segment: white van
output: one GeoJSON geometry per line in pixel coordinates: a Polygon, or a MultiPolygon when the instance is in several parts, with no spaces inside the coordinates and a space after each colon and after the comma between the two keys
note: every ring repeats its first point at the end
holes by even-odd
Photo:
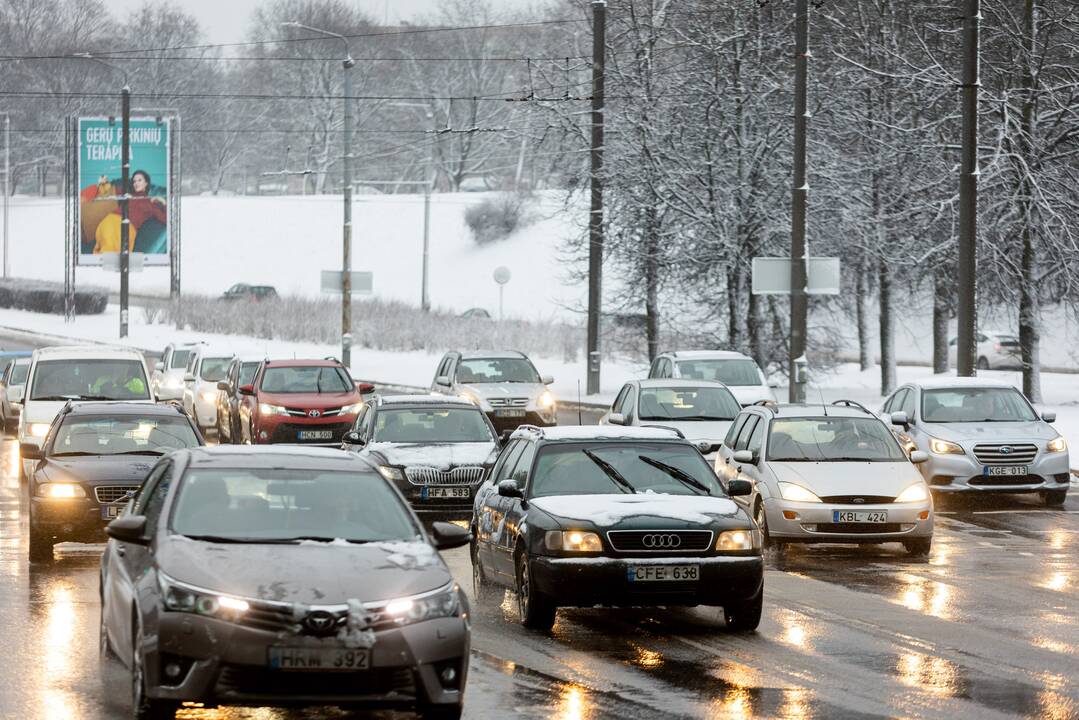
{"type": "MultiPolygon", "coordinates": [[[[93,346],[42,347],[33,352],[24,392],[23,408],[20,416],[17,436],[20,443],[28,443],[41,446],[57,413],[71,400],[119,401],[153,403],[143,355],[139,351],[129,348],[93,346]]],[[[24,478],[29,466],[28,461],[22,461],[20,471],[24,478]]]]}

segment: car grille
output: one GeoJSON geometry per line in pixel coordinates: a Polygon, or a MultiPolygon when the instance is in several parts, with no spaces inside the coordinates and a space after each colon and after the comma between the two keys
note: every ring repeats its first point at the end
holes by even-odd
{"type": "Polygon", "coordinates": [[[865,534],[898,533],[904,530],[899,523],[817,523],[815,531],[819,533],[848,534],[850,535],[865,534]]]}
{"type": "Polygon", "coordinates": [[[136,483],[131,485],[111,486],[99,486],[94,489],[95,497],[98,503],[103,504],[109,504],[114,503],[126,498],[127,494],[137,490],[138,486],[136,483]]]}
{"type": "Polygon", "coordinates": [[[713,532],[709,530],[648,530],[646,531],[607,531],[607,537],[612,547],[618,552],[672,553],[703,552],[712,547],[713,532]]]}
{"type": "Polygon", "coordinates": [[[217,692],[226,695],[231,694],[247,696],[272,697],[308,697],[349,698],[386,695],[392,693],[405,700],[416,696],[416,685],[413,673],[409,668],[374,668],[360,672],[297,672],[277,671],[261,667],[226,664],[222,666],[217,683],[217,692]]]}
{"type": "MultiPolygon", "coordinates": [[[[309,417],[310,409],[296,408],[290,408],[286,407],[286,412],[289,416],[298,417],[309,417]]],[[[339,415],[342,409],[342,407],[319,409],[320,417],[333,417],[339,415]]]]}
{"type": "Polygon", "coordinates": [[[992,444],[976,444],[973,451],[977,461],[987,465],[1002,465],[1027,464],[1033,461],[1037,453],[1037,445],[1027,443],[1021,444],[996,443],[992,444]],[[1010,452],[1002,452],[1002,448],[1010,448],[1010,452]]]}
{"type": "Polygon", "coordinates": [[[824,496],[820,497],[822,502],[836,504],[886,504],[894,502],[895,498],[891,496],[859,495],[839,495],[835,496],[824,496]]]}
{"type": "Polygon", "coordinates": [[[1041,476],[1028,474],[1023,476],[986,476],[982,475],[976,476],[968,480],[968,485],[975,486],[1005,486],[1028,485],[1037,485],[1042,483],[1043,479],[1041,476]]]}
{"type": "Polygon", "coordinates": [[[431,467],[417,466],[404,469],[407,480],[414,485],[472,485],[477,483],[483,478],[484,468],[477,466],[465,466],[453,468],[447,471],[431,467]]]}
{"type": "Polygon", "coordinates": [[[487,398],[488,404],[493,408],[522,408],[527,406],[528,402],[528,398],[524,397],[512,398],[497,398],[487,398]]]}
{"type": "Polygon", "coordinates": [[[284,423],[276,427],[271,438],[271,443],[299,443],[303,442],[324,443],[335,443],[340,442],[343,436],[351,427],[349,423],[326,424],[300,424],[284,423]],[[310,440],[302,441],[298,440],[297,433],[303,430],[330,430],[332,434],[331,438],[323,440],[310,440]]]}

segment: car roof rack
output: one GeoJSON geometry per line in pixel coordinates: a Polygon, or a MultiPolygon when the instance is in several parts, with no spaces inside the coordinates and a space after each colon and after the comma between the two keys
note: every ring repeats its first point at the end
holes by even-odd
{"type": "Polygon", "coordinates": [[[839,399],[830,404],[834,406],[841,406],[857,408],[870,415],[874,415],[875,414],[859,402],[847,399],[839,399]]]}
{"type": "Polygon", "coordinates": [[[750,403],[749,407],[757,406],[770,407],[775,415],[779,415],[779,408],[778,403],[774,400],[763,399],[750,403]]]}
{"type": "Polygon", "coordinates": [[[660,429],[669,430],[673,432],[681,439],[686,439],[684,433],[676,427],[654,424],[650,424],[646,427],[660,429]]]}

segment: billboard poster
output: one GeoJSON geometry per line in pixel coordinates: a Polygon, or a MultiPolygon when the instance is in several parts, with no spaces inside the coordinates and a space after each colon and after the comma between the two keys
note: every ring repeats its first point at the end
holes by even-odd
{"type": "MultiPolygon", "coordinates": [[[[79,195],[77,224],[79,241],[78,260],[79,265],[102,265],[102,254],[120,252],[122,177],[122,124],[119,118],[78,118],[78,177],[79,195]]],[[[130,122],[130,166],[128,195],[129,252],[143,253],[145,265],[169,265],[169,197],[171,124],[169,118],[131,117],[130,122]]]]}

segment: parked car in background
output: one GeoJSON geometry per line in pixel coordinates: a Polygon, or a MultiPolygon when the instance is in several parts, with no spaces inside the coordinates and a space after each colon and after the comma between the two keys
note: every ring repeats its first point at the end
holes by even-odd
{"type": "Polygon", "coordinates": [[[156,362],[150,378],[151,390],[155,398],[159,401],[178,401],[182,400],[184,388],[184,379],[191,354],[202,343],[169,343],[163,352],[160,360],[156,362]]]}
{"type": "Polygon", "coordinates": [[[194,420],[201,430],[206,431],[216,428],[219,390],[218,383],[226,378],[226,372],[235,355],[229,352],[216,351],[205,346],[198,346],[191,351],[184,377],[184,388],[181,400],[183,407],[194,420]]]}
{"type": "Polygon", "coordinates": [[[731,427],[716,460],[716,472],[724,481],[748,480],[754,491],[739,499],[753,515],[767,542],[781,547],[789,543],[868,543],[901,542],[910,554],[924,556],[930,552],[934,524],[933,505],[929,489],[913,463],[926,462],[924,452],[908,458],[887,426],[880,418],[856,403],[842,401],[833,405],[759,405],[745,408],[731,427]]]}
{"type": "Polygon", "coordinates": [[[675,427],[711,461],[727,433],[731,423],[742,409],[731,391],[721,383],[708,381],[647,379],[627,382],[619,392],[610,410],[600,418],[599,425],[648,426],[675,427]]]}
{"type": "Polygon", "coordinates": [[[284,443],[321,444],[339,448],[345,433],[352,429],[356,417],[364,406],[362,394],[374,390],[374,385],[354,382],[345,367],[335,358],[320,360],[266,360],[256,374],[252,384],[241,386],[240,395],[251,398],[253,410],[245,414],[249,424],[245,437],[254,444],[284,443]]]}
{"type": "Polygon", "coordinates": [[[258,449],[222,446],[177,451],[154,466],[129,510],[106,528],[110,538],[101,560],[101,660],[108,678],[121,666],[128,668],[135,718],[171,717],[183,702],[243,706],[324,705],[416,711],[423,718],[460,718],[467,679],[470,649],[470,606],[438,552],[468,544],[467,529],[441,522],[426,531],[396,489],[363,460],[340,450],[297,448],[258,449]]]}
{"type": "MultiPolygon", "coordinates": [[[[979,369],[987,370],[994,369],[1022,369],[1021,347],[1017,336],[1009,331],[987,331],[976,333],[975,365],[979,369]]],[[[953,336],[948,345],[948,354],[950,367],[957,368],[957,358],[958,338],[953,336]]]]}
{"type": "Polygon", "coordinates": [[[225,379],[218,383],[219,392],[217,400],[217,420],[216,425],[219,442],[237,444],[241,443],[240,407],[244,398],[240,393],[240,387],[251,384],[265,359],[254,356],[239,356],[232,359],[226,371],[225,379]]]}
{"type": "MultiPolygon", "coordinates": [[[[28,373],[22,411],[19,421],[17,437],[23,451],[30,446],[41,446],[57,413],[71,400],[123,401],[146,403],[153,403],[143,356],[139,351],[130,348],[94,346],[43,347],[34,351],[28,373]]],[[[30,468],[30,461],[24,458],[20,465],[21,477],[25,477],[30,468]]]]}
{"type": "Polygon", "coordinates": [[[67,404],[55,418],[43,447],[27,444],[22,455],[33,463],[29,478],[29,558],[34,561],[51,559],[54,544],[58,542],[103,542],[105,525],[120,515],[158,457],[175,449],[202,446],[203,440],[189,417],[177,406],[130,403],[79,402],[67,404]]]}
{"type": "Polygon", "coordinates": [[[272,300],[277,298],[278,294],[276,290],[273,286],[265,285],[250,285],[243,283],[237,283],[229,288],[222,296],[222,300],[248,300],[255,301],[272,300]]]}
{"type": "Polygon", "coordinates": [[[750,491],[748,483],[734,481],[725,490],[699,452],[672,429],[640,427],[566,427],[542,429],[525,425],[514,432],[476,496],[471,550],[476,597],[489,597],[491,585],[514,590],[522,624],[533,629],[550,630],[558,607],[722,605],[729,630],[752,631],[760,624],[763,596],[761,536],[749,514],[728,496],[750,491]]]}
{"type": "Polygon", "coordinates": [[[13,359],[8,362],[0,376],[0,420],[4,433],[12,433],[16,431],[21,412],[26,380],[31,360],[29,356],[13,359]]]}
{"type": "Polygon", "coordinates": [[[483,410],[499,433],[515,429],[522,424],[552,426],[557,424],[557,409],[554,397],[546,387],[555,381],[551,376],[541,376],[525,354],[515,351],[477,351],[463,352],[453,351],[445,354],[440,362],[431,386],[432,393],[459,396],[470,400],[483,410]]]}
{"type": "Polygon", "coordinates": [[[897,389],[884,403],[882,410],[930,459],[919,467],[926,481],[935,493],[1039,493],[1047,505],[1064,505],[1070,482],[1070,467],[1067,443],[1050,425],[1055,419],[1055,412],[1039,413],[1019,390],[1005,382],[981,378],[940,377],[906,384],[897,389]]]}
{"type": "Polygon", "coordinates": [[[743,407],[763,400],[775,402],[776,397],[763,372],[752,358],[737,352],[716,350],[712,351],[682,351],[661,353],[652,363],[648,377],[659,379],[667,378],[716,381],[725,384],[743,407]]]}
{"type": "Polygon", "coordinates": [[[492,318],[491,314],[485,309],[481,307],[475,307],[465,310],[461,315],[461,317],[467,319],[484,319],[488,320],[492,318]]]}
{"type": "Polygon", "coordinates": [[[470,519],[472,512],[472,502],[475,492],[499,452],[495,430],[486,416],[474,403],[461,398],[425,395],[375,396],[370,398],[357,418],[353,429],[344,436],[343,449],[355,451],[372,462],[386,479],[394,483],[422,519],[470,519]]]}

